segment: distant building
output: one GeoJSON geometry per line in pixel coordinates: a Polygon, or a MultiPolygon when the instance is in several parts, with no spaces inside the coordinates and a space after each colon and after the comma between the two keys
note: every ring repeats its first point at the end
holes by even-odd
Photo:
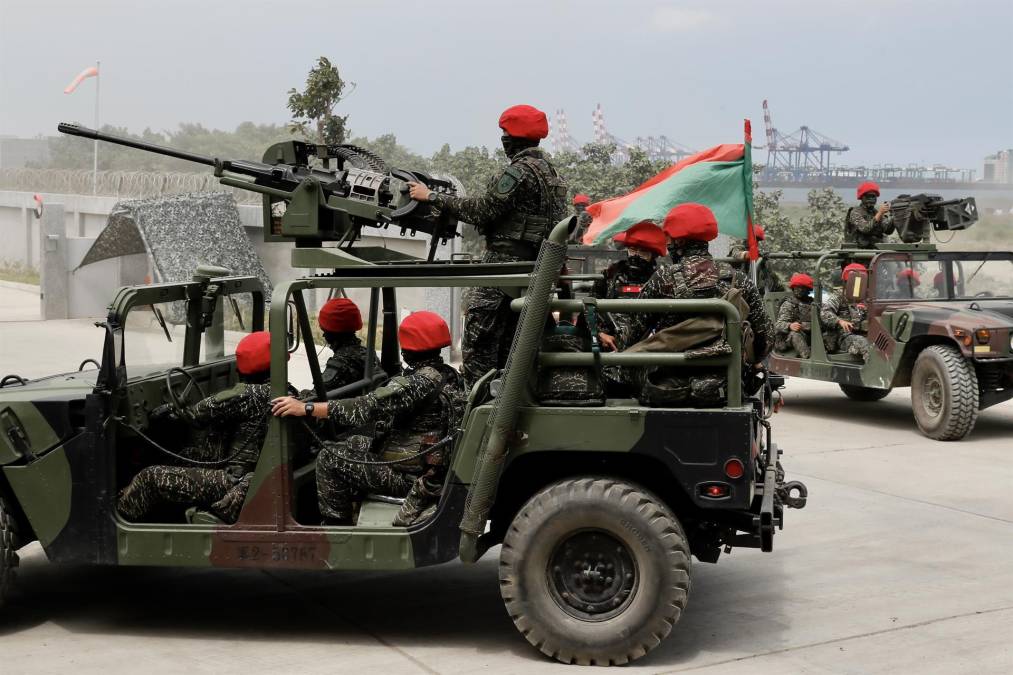
{"type": "Polygon", "coordinates": [[[991,183],[1009,184],[1013,184],[1013,149],[1006,149],[984,158],[984,164],[983,181],[991,183]]]}
{"type": "Polygon", "coordinates": [[[27,139],[7,136],[0,136],[0,168],[23,168],[27,166],[43,167],[49,162],[49,139],[40,137],[27,139]]]}

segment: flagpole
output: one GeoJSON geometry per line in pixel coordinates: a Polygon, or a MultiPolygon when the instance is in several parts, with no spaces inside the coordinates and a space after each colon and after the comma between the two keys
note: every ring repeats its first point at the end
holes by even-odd
{"type": "MultiPolygon", "coordinates": [[[[100,132],[99,112],[100,114],[100,80],[101,74],[100,65],[100,61],[96,61],[96,88],[95,101],[94,128],[100,132]]],[[[97,170],[98,162],[97,158],[98,152],[98,140],[95,138],[93,149],[93,195],[97,195],[97,170]]]]}

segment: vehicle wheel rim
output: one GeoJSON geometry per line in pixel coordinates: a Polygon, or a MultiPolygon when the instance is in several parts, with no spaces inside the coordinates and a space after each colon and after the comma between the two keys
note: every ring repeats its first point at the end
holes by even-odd
{"type": "Polygon", "coordinates": [[[579,531],[568,536],[553,551],[548,569],[549,587],[556,602],[566,613],[578,619],[588,621],[603,621],[621,614],[633,600],[639,579],[635,560],[626,545],[614,536],[602,530],[593,529],[579,531]]]}
{"type": "Polygon", "coordinates": [[[942,384],[939,378],[934,375],[928,375],[924,381],[922,389],[923,391],[922,402],[924,410],[932,417],[937,417],[941,414],[943,407],[944,393],[942,384]]]}

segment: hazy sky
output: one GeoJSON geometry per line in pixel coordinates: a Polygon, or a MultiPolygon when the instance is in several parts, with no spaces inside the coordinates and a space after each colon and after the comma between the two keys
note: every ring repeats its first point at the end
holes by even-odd
{"type": "Polygon", "coordinates": [[[1013,144],[1013,3],[1009,0],[846,0],[685,1],[627,0],[621,2],[550,0],[427,2],[392,1],[168,0],[158,3],[118,0],[0,0],[0,133],[27,136],[54,133],[58,120],[93,121],[94,80],[86,81],[72,96],[61,93],[74,74],[101,59],[102,121],[131,128],[171,129],[183,121],[230,129],[242,121],[286,122],[286,90],[300,85],[318,55],[328,55],[357,87],[341,106],[355,134],[395,133],[401,143],[426,154],[443,145],[498,144],[497,115],[508,105],[521,102],[568,113],[571,133],[581,141],[592,139],[591,110],[600,101],[610,132],[622,138],[663,134],[695,149],[741,139],[741,118],[753,119],[757,145],[763,142],[761,101],[768,98],[777,128],[787,133],[804,124],[851,146],[835,163],[944,163],[981,170],[982,156],[1013,144]]]}

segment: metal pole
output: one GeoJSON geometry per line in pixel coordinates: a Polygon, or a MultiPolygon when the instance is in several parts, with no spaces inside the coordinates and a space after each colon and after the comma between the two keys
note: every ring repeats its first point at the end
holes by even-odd
{"type": "MultiPolygon", "coordinates": [[[[94,126],[95,130],[100,130],[100,123],[99,119],[100,107],[100,80],[101,76],[100,61],[96,61],[96,86],[95,103],[94,126]]],[[[97,195],[97,168],[98,162],[97,158],[98,152],[98,140],[95,138],[93,148],[93,195],[97,195]]]]}

